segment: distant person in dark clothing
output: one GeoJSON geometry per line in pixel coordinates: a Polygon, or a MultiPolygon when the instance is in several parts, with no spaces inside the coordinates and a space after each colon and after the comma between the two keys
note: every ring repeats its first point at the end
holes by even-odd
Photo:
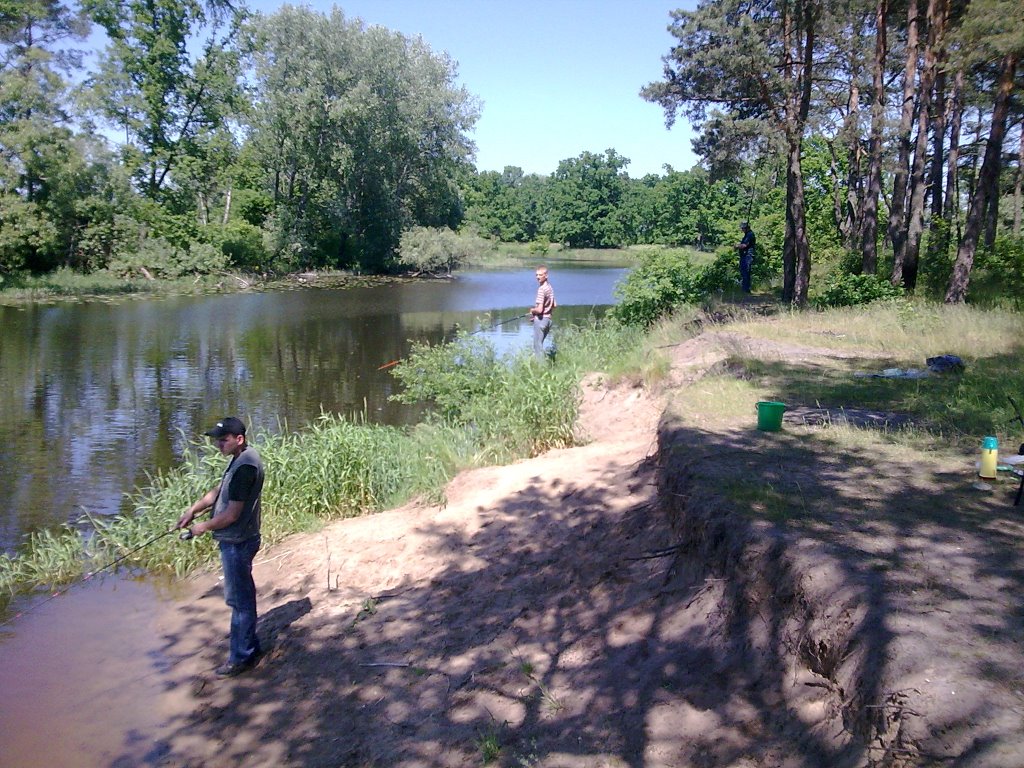
{"type": "Polygon", "coordinates": [[[231,458],[219,484],[190,506],[178,521],[177,528],[187,528],[194,537],[210,531],[219,546],[223,570],[225,601],[232,610],[230,626],[230,650],[227,662],[216,668],[215,673],[222,677],[232,677],[252,669],[256,664],[261,651],[256,632],[257,611],[255,586],[252,575],[252,564],[261,543],[260,526],[261,520],[260,501],[264,478],[264,469],[257,451],[247,444],[245,423],[234,417],[226,417],[205,433],[213,439],[222,454],[231,458]],[[193,524],[195,515],[212,508],[211,519],[193,524]]]}
{"type": "Polygon", "coordinates": [[[751,293],[751,274],[755,253],[756,239],[754,234],[750,228],[748,222],[744,221],[740,226],[744,234],[740,242],[737,247],[739,252],[739,264],[741,280],[741,288],[744,293],[751,293]]]}

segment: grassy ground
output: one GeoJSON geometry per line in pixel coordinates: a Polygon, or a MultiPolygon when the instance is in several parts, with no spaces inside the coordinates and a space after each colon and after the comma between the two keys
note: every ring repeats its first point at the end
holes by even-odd
{"type": "Polygon", "coordinates": [[[997,435],[1002,445],[1015,447],[1024,436],[1009,396],[1021,403],[1020,393],[1024,393],[1024,374],[1020,365],[1024,316],[1007,310],[981,310],[969,307],[924,303],[898,302],[820,312],[784,312],[767,319],[756,316],[739,318],[728,326],[731,332],[747,337],[795,347],[807,346],[832,351],[836,356],[804,365],[779,354],[746,356],[738,348],[733,363],[743,374],[721,377],[719,385],[736,394],[716,397],[718,408],[708,409],[708,402],[694,404],[694,408],[718,411],[731,409],[747,398],[784,401],[790,405],[870,408],[906,414],[913,426],[903,430],[904,436],[970,447],[985,435],[997,435]],[[962,358],[966,367],[962,375],[888,379],[869,376],[889,368],[925,370],[927,358],[948,354],[962,358]]]}

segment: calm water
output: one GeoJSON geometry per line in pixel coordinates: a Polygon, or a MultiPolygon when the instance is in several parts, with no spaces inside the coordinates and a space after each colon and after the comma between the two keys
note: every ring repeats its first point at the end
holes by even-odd
{"type": "MultiPolygon", "coordinates": [[[[316,418],[322,410],[349,414],[365,409],[371,420],[396,425],[418,419],[418,410],[388,401],[397,383],[382,365],[406,355],[411,340],[439,341],[452,336],[458,327],[475,331],[523,313],[532,302],[535,285],[532,268],[465,273],[453,281],[420,281],[345,289],[312,288],[260,293],[0,308],[0,548],[10,551],[28,531],[78,519],[84,510],[97,515],[123,511],[125,493],[146,483],[146,474],[176,465],[195,438],[224,414],[240,414],[256,430],[296,429],[316,418]]],[[[551,263],[551,279],[559,304],[556,326],[601,314],[613,300],[613,288],[626,269],[551,263]]],[[[521,319],[484,332],[502,352],[530,343],[530,324],[521,319]]]]}

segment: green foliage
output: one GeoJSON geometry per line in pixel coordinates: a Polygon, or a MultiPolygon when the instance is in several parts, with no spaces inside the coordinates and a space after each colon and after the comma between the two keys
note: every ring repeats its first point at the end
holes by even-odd
{"type": "Polygon", "coordinates": [[[541,236],[529,243],[528,249],[531,255],[540,256],[546,255],[549,252],[551,244],[549,240],[546,236],[541,236]]]}
{"type": "MultiPolygon", "coordinates": [[[[932,219],[920,258],[916,289],[916,294],[940,299],[944,296],[952,274],[955,257],[955,242],[951,236],[950,225],[943,219],[932,219]]],[[[981,255],[977,261],[983,264],[985,256],[981,255]]]]}
{"type": "Polygon", "coordinates": [[[574,372],[569,366],[538,364],[531,356],[524,354],[511,358],[499,358],[488,340],[464,333],[455,342],[440,345],[416,344],[407,359],[394,370],[394,375],[403,385],[403,391],[393,398],[405,403],[428,402],[434,406],[436,417],[446,423],[468,428],[481,449],[497,458],[525,454],[533,455],[548,449],[572,445],[572,429],[578,406],[574,372]]]}
{"type": "MultiPolygon", "coordinates": [[[[713,293],[730,291],[735,289],[739,278],[738,256],[735,250],[728,248],[720,248],[717,253],[714,260],[700,270],[697,280],[698,297],[703,298],[713,293]]],[[[755,271],[752,266],[752,285],[757,283],[755,271]]],[[[759,262],[759,258],[755,258],[755,265],[759,262]]]]}
{"type": "Polygon", "coordinates": [[[0,219],[4,223],[0,230],[0,274],[14,272],[38,261],[38,253],[43,252],[53,252],[57,243],[57,232],[52,222],[46,218],[39,205],[25,201],[15,195],[0,195],[0,219]]]}
{"type": "Polygon", "coordinates": [[[532,174],[526,176],[520,167],[508,166],[500,173],[495,171],[481,172],[471,176],[465,186],[464,193],[466,201],[466,221],[471,224],[482,234],[506,242],[526,242],[548,237],[541,232],[547,201],[549,179],[532,174]]]}
{"type": "Polygon", "coordinates": [[[217,246],[222,252],[230,267],[238,270],[260,272],[267,271],[269,257],[264,244],[264,233],[260,228],[244,221],[235,220],[222,227],[217,225],[208,226],[204,234],[211,244],[217,246]]]}
{"type": "Polygon", "coordinates": [[[553,241],[565,243],[571,247],[584,248],[618,247],[625,243],[625,231],[620,208],[626,189],[627,180],[622,170],[630,162],[609,148],[603,155],[584,152],[579,157],[561,161],[549,184],[547,220],[544,233],[553,241]]]}
{"type": "Polygon", "coordinates": [[[1024,237],[1014,237],[1009,235],[997,238],[992,250],[979,252],[975,262],[970,288],[969,299],[976,303],[994,303],[1006,298],[1018,308],[1024,300],[1024,237]]]}
{"type": "Polygon", "coordinates": [[[870,303],[879,300],[897,299],[904,295],[901,287],[893,286],[888,280],[876,275],[852,274],[836,271],[828,277],[820,293],[813,298],[813,304],[820,308],[853,306],[870,303]]]}
{"type": "Polygon", "coordinates": [[[682,304],[697,302],[702,296],[700,281],[700,272],[687,253],[669,249],[650,249],[642,252],[640,263],[616,288],[617,303],[612,310],[612,317],[623,324],[647,327],[682,304]]]}
{"type": "Polygon", "coordinates": [[[640,180],[630,179],[623,171],[627,161],[610,149],[603,155],[588,153],[561,162],[557,171],[550,177],[526,175],[518,167],[507,167],[502,173],[482,172],[471,178],[465,186],[466,220],[482,233],[505,242],[531,241],[545,245],[552,241],[584,248],[631,244],[654,244],[695,247],[707,251],[734,241],[739,222],[766,206],[753,204],[769,195],[760,188],[768,174],[754,175],[746,165],[740,164],[750,179],[741,184],[731,179],[712,180],[706,171],[698,167],[681,173],[668,167],[665,176],[650,175],[640,180]]]}
{"type": "Polygon", "coordinates": [[[206,243],[194,242],[186,249],[176,247],[165,239],[158,237],[151,237],[143,240],[135,250],[125,249],[111,258],[107,268],[114,274],[125,277],[146,274],[155,277],[175,278],[188,274],[206,274],[223,271],[228,265],[228,257],[220,248],[206,243]]]}
{"type": "MultiPolygon", "coordinates": [[[[732,248],[722,247],[711,262],[701,266],[695,265],[689,253],[672,249],[647,249],[641,252],[641,262],[616,289],[617,304],[611,310],[612,317],[624,324],[646,327],[683,305],[699,303],[713,294],[735,290],[739,279],[738,256],[732,248]]],[[[778,274],[779,264],[777,259],[764,258],[760,246],[753,267],[753,284],[768,282],[778,274]]]]}
{"type": "Polygon", "coordinates": [[[326,16],[306,8],[285,6],[273,15],[255,20],[248,28],[255,54],[254,84],[260,95],[260,105],[250,116],[252,156],[270,185],[265,191],[277,204],[264,226],[271,234],[269,251],[276,261],[301,267],[354,266],[373,271],[392,269],[403,231],[415,225],[437,227],[457,225],[462,209],[452,180],[469,156],[470,146],[465,134],[477,119],[476,104],[456,82],[453,62],[432,52],[421,38],[410,39],[380,27],[366,27],[358,20],[348,20],[338,8],[326,16]]]}
{"type": "Polygon", "coordinates": [[[483,248],[478,237],[459,235],[447,228],[414,227],[402,234],[399,255],[399,265],[403,268],[419,272],[448,274],[461,266],[476,252],[483,248]]]}
{"type": "Polygon", "coordinates": [[[239,99],[239,58],[231,44],[241,15],[221,0],[83,0],[82,6],[105,31],[109,42],[102,54],[88,94],[92,111],[131,138],[132,152],[125,155],[137,185],[150,200],[161,199],[170,186],[174,169],[181,164],[184,178],[189,175],[189,161],[200,162],[212,134],[225,127],[230,112],[237,107],[239,99]]]}

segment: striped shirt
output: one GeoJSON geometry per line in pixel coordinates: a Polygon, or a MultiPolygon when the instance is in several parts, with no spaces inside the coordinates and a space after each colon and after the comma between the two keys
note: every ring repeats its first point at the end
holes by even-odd
{"type": "Polygon", "coordinates": [[[555,298],[552,287],[549,282],[546,281],[538,287],[534,307],[540,314],[534,315],[542,318],[550,318],[554,307],[556,306],[555,298]]]}

